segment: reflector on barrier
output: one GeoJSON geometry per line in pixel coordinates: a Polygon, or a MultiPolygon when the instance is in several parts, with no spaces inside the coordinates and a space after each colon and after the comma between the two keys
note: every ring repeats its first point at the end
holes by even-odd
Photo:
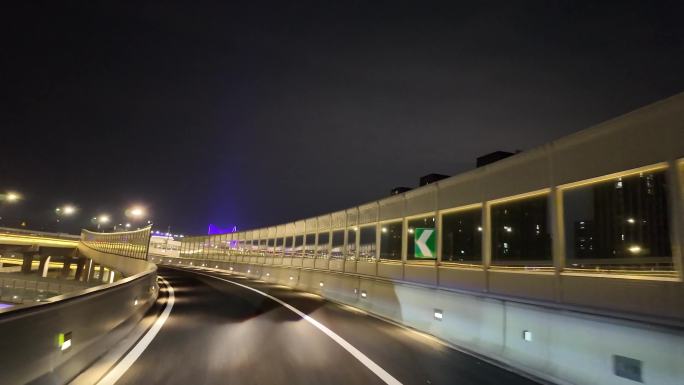
{"type": "Polygon", "coordinates": [[[60,333],[58,336],[58,345],[61,350],[64,351],[70,348],[72,344],[72,332],[67,332],[65,333],[60,333]]]}

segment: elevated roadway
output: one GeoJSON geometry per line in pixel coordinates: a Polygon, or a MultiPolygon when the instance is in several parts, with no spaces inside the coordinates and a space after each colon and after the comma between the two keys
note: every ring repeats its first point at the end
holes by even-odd
{"type": "Polygon", "coordinates": [[[426,335],[373,317],[359,310],[327,301],[318,296],[267,283],[218,272],[160,268],[159,273],[172,285],[175,295],[175,304],[169,318],[139,358],[115,383],[120,384],[206,384],[448,384],[511,385],[536,384],[532,380],[451,348],[426,335]],[[314,324],[319,322],[330,334],[314,324]]]}
{"type": "Polygon", "coordinates": [[[77,247],[78,243],[78,239],[70,239],[48,236],[40,235],[20,234],[0,233],[0,245],[27,246],[34,246],[56,248],[68,248],[72,249],[77,247]]]}

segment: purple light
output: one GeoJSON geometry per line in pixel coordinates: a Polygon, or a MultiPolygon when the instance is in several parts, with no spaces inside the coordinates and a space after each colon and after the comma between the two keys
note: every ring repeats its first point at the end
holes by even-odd
{"type": "Polygon", "coordinates": [[[208,235],[212,235],[229,233],[237,231],[237,226],[233,226],[232,229],[228,229],[219,227],[209,223],[208,228],[208,235]]]}

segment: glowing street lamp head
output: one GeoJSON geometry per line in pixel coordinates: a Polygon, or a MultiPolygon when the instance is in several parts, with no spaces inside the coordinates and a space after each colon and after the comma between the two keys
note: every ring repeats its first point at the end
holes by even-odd
{"type": "Polygon", "coordinates": [[[137,220],[143,219],[143,218],[146,214],[144,208],[140,206],[134,206],[125,211],[127,216],[137,220]]]}
{"type": "Polygon", "coordinates": [[[10,191],[5,194],[5,200],[8,202],[12,203],[16,202],[21,199],[21,195],[15,192],[10,191]]]}
{"type": "Polygon", "coordinates": [[[108,215],[104,214],[105,215],[100,215],[97,220],[99,221],[97,222],[104,224],[104,223],[108,223],[110,221],[110,217],[108,215]]]}
{"type": "Polygon", "coordinates": [[[74,206],[70,205],[66,205],[61,209],[62,214],[67,215],[72,215],[76,212],[76,208],[74,206]]]}

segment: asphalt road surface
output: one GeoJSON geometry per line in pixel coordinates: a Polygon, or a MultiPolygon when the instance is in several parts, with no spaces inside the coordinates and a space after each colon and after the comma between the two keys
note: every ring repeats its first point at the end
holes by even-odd
{"type": "Polygon", "coordinates": [[[354,310],[326,301],[319,297],[278,286],[223,274],[203,272],[260,290],[287,303],[315,320],[341,338],[337,340],[280,303],[246,288],[190,271],[184,271],[160,267],[159,272],[175,290],[175,303],[166,322],[143,353],[118,381],[117,385],[163,384],[176,385],[243,384],[386,384],[378,373],[383,371],[402,384],[514,385],[531,384],[535,382],[466,354],[447,347],[419,333],[391,324],[354,310]],[[368,359],[366,364],[349,350],[355,349],[368,359]],[[372,371],[373,364],[381,369],[372,371]]]}

